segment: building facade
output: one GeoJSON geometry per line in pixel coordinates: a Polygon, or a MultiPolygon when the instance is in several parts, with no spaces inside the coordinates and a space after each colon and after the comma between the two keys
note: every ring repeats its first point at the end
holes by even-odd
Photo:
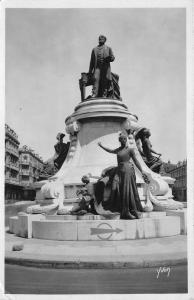
{"type": "Polygon", "coordinates": [[[14,130],[10,128],[6,123],[5,125],[5,198],[9,200],[10,199],[21,199],[22,194],[21,196],[22,187],[19,180],[19,142],[18,137],[14,130]]]}
{"type": "Polygon", "coordinates": [[[172,164],[170,160],[166,163],[164,162],[163,161],[163,166],[165,173],[169,173],[174,169],[176,168],[177,164],[172,164]]]}
{"type": "Polygon", "coordinates": [[[22,185],[26,187],[30,187],[34,182],[38,181],[40,173],[41,173],[44,164],[42,158],[31,149],[29,147],[25,146],[23,146],[23,147],[19,149],[19,166],[20,164],[19,171],[19,180],[22,185]]]}
{"type": "Polygon", "coordinates": [[[31,149],[26,146],[19,148],[20,143],[17,135],[13,129],[11,129],[6,123],[5,128],[5,201],[18,200],[33,200],[35,197],[35,192],[33,188],[33,183],[39,180],[39,176],[43,168],[43,162],[42,158],[31,149]]]}
{"type": "Polygon", "coordinates": [[[187,162],[185,159],[183,162],[179,162],[175,165],[166,166],[166,168],[165,169],[167,174],[176,179],[176,180],[173,187],[173,194],[177,201],[187,201],[187,162]]]}

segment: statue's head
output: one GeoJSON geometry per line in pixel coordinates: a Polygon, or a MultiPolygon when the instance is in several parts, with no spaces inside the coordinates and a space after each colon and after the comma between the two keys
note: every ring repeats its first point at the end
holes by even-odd
{"type": "Polygon", "coordinates": [[[124,132],[120,132],[119,135],[119,142],[122,144],[120,145],[125,145],[127,141],[127,136],[124,132]]]}
{"type": "Polygon", "coordinates": [[[145,128],[143,131],[144,136],[149,138],[151,135],[151,133],[149,129],[145,128]]]}
{"type": "Polygon", "coordinates": [[[140,128],[140,129],[136,131],[135,135],[135,139],[136,141],[140,138],[141,140],[145,138],[146,137],[150,137],[151,135],[150,130],[144,127],[142,128],[140,128]]]}
{"type": "Polygon", "coordinates": [[[58,133],[56,138],[58,141],[62,141],[65,136],[65,134],[63,133],[58,133]]]}
{"type": "Polygon", "coordinates": [[[84,175],[81,179],[81,180],[84,184],[88,184],[90,181],[89,175],[84,175]]]}
{"type": "Polygon", "coordinates": [[[99,38],[99,44],[101,45],[105,44],[105,43],[107,39],[104,35],[100,35],[99,38]]]}
{"type": "Polygon", "coordinates": [[[128,135],[129,137],[129,135],[133,135],[134,134],[134,130],[130,128],[131,129],[127,129],[126,131],[128,135]]]}

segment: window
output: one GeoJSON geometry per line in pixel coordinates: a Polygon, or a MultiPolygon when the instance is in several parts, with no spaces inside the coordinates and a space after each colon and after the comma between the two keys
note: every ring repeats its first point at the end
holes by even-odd
{"type": "Polygon", "coordinates": [[[29,176],[24,176],[24,174],[22,177],[22,181],[28,181],[29,180],[29,176]]]}
{"type": "Polygon", "coordinates": [[[29,165],[22,165],[22,169],[25,170],[29,170],[29,165]]]}

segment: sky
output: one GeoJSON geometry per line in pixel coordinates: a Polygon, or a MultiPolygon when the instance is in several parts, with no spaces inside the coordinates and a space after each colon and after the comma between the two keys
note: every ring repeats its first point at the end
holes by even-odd
{"type": "Polygon", "coordinates": [[[58,132],[65,132],[65,118],[73,113],[75,107],[81,100],[80,92],[78,83],[81,72],[88,72],[89,65],[92,48],[97,45],[99,35],[104,34],[107,38],[107,45],[111,47],[115,56],[115,61],[111,64],[112,72],[119,74],[120,89],[123,102],[127,105],[130,112],[137,115],[141,124],[150,129],[152,134],[151,139],[153,149],[162,154],[163,161],[170,160],[175,163],[186,158],[186,17],[184,8],[108,8],[58,9],[6,8],[5,71],[5,121],[18,134],[20,145],[28,145],[45,160],[54,155],[54,146],[58,132]]]}

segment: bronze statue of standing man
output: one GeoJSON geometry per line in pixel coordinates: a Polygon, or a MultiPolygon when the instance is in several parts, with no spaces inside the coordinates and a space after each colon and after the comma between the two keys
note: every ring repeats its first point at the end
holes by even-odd
{"type": "Polygon", "coordinates": [[[93,98],[98,97],[107,97],[109,89],[111,88],[112,78],[110,63],[111,62],[113,62],[115,58],[113,54],[112,49],[106,45],[105,46],[106,38],[106,37],[100,34],[99,39],[99,45],[92,50],[91,58],[90,63],[89,69],[89,73],[93,75],[93,87],[92,96],[93,98]]]}

